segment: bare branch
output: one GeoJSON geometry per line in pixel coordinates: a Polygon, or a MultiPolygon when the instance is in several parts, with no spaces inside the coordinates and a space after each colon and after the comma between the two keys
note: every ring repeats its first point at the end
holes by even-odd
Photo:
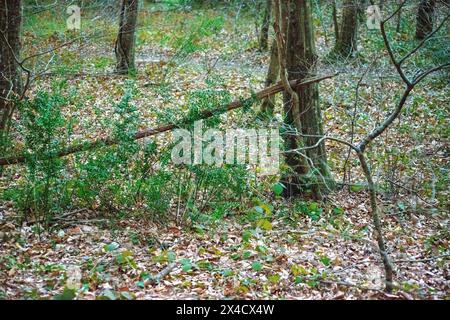
{"type": "Polygon", "coordinates": [[[421,82],[424,78],[430,74],[446,68],[450,67],[450,63],[446,63],[430,69],[424,72],[415,78],[412,85],[414,86],[421,82]]]}
{"type": "Polygon", "coordinates": [[[368,144],[384,132],[395,120],[401,112],[413,87],[412,85],[408,85],[400,101],[394,111],[378,126],[370,133],[358,144],[358,148],[363,152],[368,144]]]}
{"type": "Polygon", "coordinates": [[[387,22],[391,19],[405,6],[408,1],[409,0],[406,0],[402,2],[393,13],[381,22],[383,24],[387,22]]]}
{"type": "Polygon", "coordinates": [[[410,57],[414,54],[429,40],[442,28],[446,21],[450,18],[450,14],[448,15],[447,15],[435,30],[434,30],[425,38],[412,50],[401,59],[398,63],[401,65],[410,57]]]}
{"type": "Polygon", "coordinates": [[[407,86],[411,86],[411,83],[407,77],[404,73],[399,62],[396,59],[394,53],[392,49],[385,30],[385,22],[388,20],[384,20],[380,25],[381,32],[385,46],[388,52],[390,58],[398,73],[407,86]]]}

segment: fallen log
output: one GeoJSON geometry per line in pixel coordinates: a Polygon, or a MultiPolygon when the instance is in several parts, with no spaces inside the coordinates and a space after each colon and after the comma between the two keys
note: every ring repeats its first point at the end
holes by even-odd
{"type": "MultiPolygon", "coordinates": [[[[280,92],[284,91],[284,85],[280,82],[275,85],[264,89],[258,92],[252,97],[247,99],[234,101],[227,105],[218,108],[214,110],[206,110],[200,113],[198,120],[210,118],[210,117],[243,107],[249,102],[256,98],[256,100],[262,100],[280,92]]],[[[67,147],[58,152],[55,156],[55,158],[64,157],[75,153],[89,151],[102,146],[111,146],[120,142],[111,137],[107,137],[67,147]]],[[[172,130],[186,124],[187,124],[193,121],[191,120],[173,124],[167,124],[152,128],[149,128],[136,132],[133,140],[138,140],[172,130]]],[[[330,75],[319,76],[302,80],[291,80],[290,84],[293,88],[307,85],[315,83],[334,77],[337,74],[328,74],[330,75]]],[[[24,163],[26,162],[26,158],[23,154],[19,156],[15,156],[0,158],[0,166],[5,166],[24,163]]]]}

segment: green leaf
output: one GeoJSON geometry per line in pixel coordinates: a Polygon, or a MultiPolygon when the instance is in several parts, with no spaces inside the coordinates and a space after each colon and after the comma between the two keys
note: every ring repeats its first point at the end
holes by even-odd
{"type": "Polygon", "coordinates": [[[58,295],[54,296],[53,300],[73,300],[76,296],[76,290],[74,289],[70,289],[66,287],[65,287],[62,293],[58,295]]]}
{"type": "Polygon", "coordinates": [[[252,232],[248,230],[244,230],[242,233],[242,240],[245,242],[249,242],[249,240],[250,240],[252,236],[252,232]]]}
{"type": "Polygon", "coordinates": [[[291,271],[294,276],[303,275],[307,275],[308,273],[306,269],[303,266],[295,264],[291,266],[291,271]]]}
{"type": "Polygon", "coordinates": [[[213,265],[208,261],[204,260],[205,261],[201,261],[197,262],[197,265],[199,269],[206,270],[211,270],[213,269],[213,265]]]}
{"type": "Polygon", "coordinates": [[[322,256],[320,259],[320,260],[324,266],[329,266],[331,261],[331,259],[330,258],[326,256],[322,256]]]}
{"type": "Polygon", "coordinates": [[[235,260],[239,260],[241,257],[238,253],[234,253],[231,255],[231,259],[235,260]]]}
{"type": "Polygon", "coordinates": [[[144,281],[150,279],[151,277],[149,273],[147,272],[141,272],[140,277],[140,279],[144,281]]]}
{"type": "Polygon", "coordinates": [[[111,252],[119,248],[120,245],[118,243],[113,242],[111,243],[106,245],[102,248],[107,252],[111,252]]]}
{"type": "Polygon", "coordinates": [[[256,261],[252,263],[252,268],[254,271],[258,271],[262,270],[262,264],[259,262],[256,261]]]}
{"type": "Polygon", "coordinates": [[[281,276],[278,274],[273,274],[275,275],[270,275],[269,274],[268,279],[271,283],[276,284],[280,281],[281,276]]]}
{"type": "Polygon", "coordinates": [[[279,183],[274,184],[272,188],[273,192],[278,196],[280,196],[282,194],[284,187],[284,185],[283,184],[278,182],[279,183]]]}
{"type": "Polygon", "coordinates": [[[182,269],[184,272],[188,272],[192,270],[192,264],[190,260],[190,259],[185,258],[180,261],[180,262],[182,265],[182,269]]]}
{"type": "Polygon", "coordinates": [[[223,277],[229,277],[234,275],[234,272],[230,269],[225,269],[223,272],[223,277]]]}
{"type": "Polygon", "coordinates": [[[272,213],[272,209],[269,205],[265,204],[261,204],[260,206],[264,211],[266,214],[266,216],[270,216],[272,213]]]}
{"type": "Polygon", "coordinates": [[[272,230],[273,227],[271,222],[269,220],[265,219],[261,219],[257,222],[257,226],[258,226],[264,230],[268,231],[272,230]]]}
{"type": "Polygon", "coordinates": [[[266,254],[268,251],[267,247],[266,247],[262,245],[257,245],[256,250],[261,253],[266,254]]]}
{"type": "Polygon", "coordinates": [[[168,251],[170,252],[167,252],[167,259],[169,263],[173,263],[176,259],[176,253],[172,251],[168,251]]]}
{"type": "Polygon", "coordinates": [[[364,189],[364,186],[360,185],[351,185],[350,187],[350,191],[356,193],[364,189]]]}
{"type": "Polygon", "coordinates": [[[318,203],[314,202],[311,202],[308,207],[309,209],[309,210],[313,211],[317,211],[318,207],[318,203]]]}

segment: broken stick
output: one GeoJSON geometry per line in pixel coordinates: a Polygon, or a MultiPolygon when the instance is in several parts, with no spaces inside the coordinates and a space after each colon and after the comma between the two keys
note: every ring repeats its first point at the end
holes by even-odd
{"type": "Polygon", "coordinates": [[[155,276],[150,278],[148,281],[148,283],[154,285],[159,283],[165,277],[176,267],[176,263],[171,263],[161,271],[155,276]]]}

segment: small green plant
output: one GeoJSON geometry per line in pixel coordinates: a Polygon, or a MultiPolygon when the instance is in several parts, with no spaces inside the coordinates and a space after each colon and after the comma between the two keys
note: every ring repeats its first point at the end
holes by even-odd
{"type": "Polygon", "coordinates": [[[297,203],[296,202],[295,209],[296,211],[309,217],[314,221],[318,221],[320,219],[323,212],[323,209],[318,206],[320,205],[316,202],[305,202],[301,201],[297,203]]]}
{"type": "Polygon", "coordinates": [[[131,251],[127,250],[117,254],[115,258],[118,265],[122,268],[131,267],[132,269],[136,269],[137,267],[137,265],[133,257],[133,253],[131,251]]]}

